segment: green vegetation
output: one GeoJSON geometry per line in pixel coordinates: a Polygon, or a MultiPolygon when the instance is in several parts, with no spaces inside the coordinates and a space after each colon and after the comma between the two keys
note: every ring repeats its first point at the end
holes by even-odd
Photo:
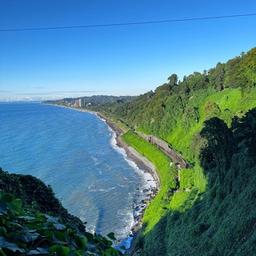
{"type": "Polygon", "coordinates": [[[217,116],[222,119],[228,124],[230,125],[233,116],[241,116],[249,110],[256,106],[256,88],[251,88],[247,93],[243,94],[242,89],[238,88],[227,88],[222,91],[218,92],[214,92],[209,95],[208,94],[202,98],[203,92],[200,91],[194,94],[192,99],[189,100],[188,104],[188,108],[196,108],[197,110],[198,119],[193,119],[192,115],[188,115],[182,119],[178,120],[176,124],[176,129],[170,133],[166,136],[166,140],[172,144],[175,148],[179,150],[190,159],[195,158],[198,153],[194,154],[193,148],[191,148],[195,135],[199,133],[203,127],[204,121],[212,117],[217,116]],[[189,127],[185,126],[184,120],[189,123],[189,127]],[[183,138],[182,140],[179,138],[183,138]]]}
{"type": "Polygon", "coordinates": [[[110,256],[117,256],[121,254],[111,247],[114,239],[113,233],[108,235],[108,239],[99,235],[94,235],[85,231],[83,224],[79,219],[71,215],[65,210],[54,196],[52,190],[46,186],[39,180],[31,176],[27,176],[11,174],[0,170],[0,256],[27,255],[46,255],[69,256],[95,255],[110,256]]]}
{"type": "Polygon", "coordinates": [[[256,238],[255,223],[256,216],[255,199],[256,189],[255,185],[256,179],[256,154],[255,150],[256,136],[256,108],[245,114],[242,118],[233,117],[230,127],[221,119],[215,117],[206,121],[199,135],[207,141],[202,148],[199,156],[201,165],[208,179],[207,190],[202,194],[198,194],[192,184],[193,179],[191,174],[191,170],[181,170],[180,177],[180,188],[186,187],[192,187],[191,192],[180,189],[174,194],[170,203],[170,209],[160,220],[149,233],[141,237],[137,242],[135,255],[189,255],[193,256],[202,255],[207,256],[238,255],[236,256],[254,255],[256,250],[255,236],[256,238]]]}
{"type": "Polygon", "coordinates": [[[207,121],[201,133],[208,143],[202,150],[200,156],[200,161],[205,172],[208,178],[208,184],[206,192],[200,197],[192,207],[183,212],[169,212],[155,227],[145,240],[143,247],[144,255],[188,255],[254,255],[256,250],[255,237],[255,220],[256,212],[254,196],[256,192],[255,184],[256,178],[256,156],[255,152],[256,132],[256,109],[247,113],[246,116],[240,119],[234,118],[230,129],[221,119],[213,118],[207,121]],[[148,243],[161,233],[158,244],[148,243]]]}
{"type": "Polygon", "coordinates": [[[190,193],[185,191],[177,191],[173,196],[173,197],[170,203],[170,209],[175,210],[180,210],[178,209],[182,210],[182,208],[181,208],[186,201],[188,200],[189,196],[190,193]]]}
{"type": "Polygon", "coordinates": [[[186,158],[192,165],[189,170],[180,170],[178,174],[179,184],[170,194],[171,184],[175,184],[177,170],[161,166],[160,161],[166,166],[166,159],[161,159],[159,150],[131,132],[124,135],[124,140],[155,164],[161,180],[161,190],[145,212],[143,229],[136,243],[136,255],[252,255],[255,251],[255,233],[252,229],[255,217],[255,205],[252,199],[255,192],[253,185],[254,176],[251,163],[255,161],[253,153],[248,154],[248,145],[252,146],[251,141],[255,141],[255,133],[251,131],[255,124],[255,112],[250,112],[244,117],[247,112],[256,107],[256,47],[247,53],[239,56],[225,63],[218,63],[216,67],[202,73],[196,72],[178,81],[177,76],[174,74],[168,78],[168,82],[157,88],[128,102],[120,103],[108,103],[97,106],[97,110],[115,119],[136,131],[155,135],[166,141],[186,158]],[[210,155],[205,153],[214,148],[210,155]],[[234,146],[237,151],[232,151],[234,146]],[[240,131],[238,135],[236,129],[240,131]]]}
{"type": "Polygon", "coordinates": [[[196,187],[197,181],[197,174],[194,170],[188,169],[179,170],[174,166],[166,155],[154,145],[146,141],[138,135],[130,130],[122,136],[122,139],[129,145],[136,149],[137,152],[144,156],[154,164],[160,180],[161,188],[159,192],[146,209],[143,218],[144,227],[143,232],[144,235],[152,230],[162,217],[166,214],[169,209],[173,210],[184,211],[184,209],[191,207],[196,198],[197,194],[199,193],[200,189],[196,187]],[[179,178],[179,184],[177,183],[179,178]]]}
{"type": "Polygon", "coordinates": [[[170,166],[170,159],[155,146],[146,141],[131,131],[129,131],[123,135],[122,138],[126,143],[134,148],[141,154],[153,163],[157,170],[161,185],[161,190],[147,208],[144,214],[143,220],[146,226],[144,231],[145,233],[149,232],[165,213],[169,203],[169,198],[174,190],[176,189],[176,184],[175,180],[177,175],[175,168],[170,166]]]}
{"type": "Polygon", "coordinates": [[[163,85],[158,87],[154,92],[149,92],[136,98],[131,101],[122,103],[108,103],[97,107],[97,110],[107,113],[131,127],[148,134],[153,134],[169,142],[175,148],[183,154],[189,160],[195,161],[194,158],[198,155],[198,151],[191,150],[195,136],[202,129],[204,121],[212,117],[217,116],[229,123],[233,116],[237,115],[240,116],[255,106],[256,95],[255,80],[255,65],[256,47],[247,53],[233,59],[224,64],[218,63],[216,67],[202,73],[196,72],[178,82],[174,75],[169,78],[168,82],[163,85]]]}
{"type": "Polygon", "coordinates": [[[44,103],[62,105],[76,107],[90,107],[91,109],[95,109],[99,106],[103,105],[104,104],[120,104],[131,101],[132,100],[136,98],[135,96],[114,96],[98,95],[94,95],[92,96],[88,96],[76,98],[66,98],[59,100],[49,100],[44,103]]]}
{"type": "Polygon", "coordinates": [[[183,189],[191,189],[194,185],[195,181],[194,183],[194,170],[192,169],[182,169],[179,174],[180,176],[180,188],[183,189]]]}

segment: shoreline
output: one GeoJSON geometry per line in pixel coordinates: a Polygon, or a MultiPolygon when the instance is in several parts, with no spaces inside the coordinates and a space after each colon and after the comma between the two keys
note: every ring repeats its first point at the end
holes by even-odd
{"type": "Polygon", "coordinates": [[[146,183],[148,181],[145,174],[149,174],[152,177],[155,184],[155,187],[152,188],[151,186],[147,189],[143,190],[144,198],[139,202],[135,206],[133,210],[133,217],[134,219],[130,229],[131,233],[124,239],[120,241],[122,243],[118,246],[120,247],[125,244],[127,240],[128,245],[125,251],[131,250],[133,241],[136,237],[140,230],[142,226],[143,222],[143,216],[146,209],[148,205],[151,201],[156,196],[160,189],[160,180],[155,167],[149,160],[139,153],[133,148],[124,142],[121,137],[124,131],[120,128],[112,121],[107,118],[107,117],[96,111],[92,111],[84,109],[76,108],[62,105],[52,104],[46,104],[48,105],[55,106],[69,109],[81,112],[86,112],[94,115],[102,121],[106,123],[106,124],[113,134],[113,138],[115,142],[115,146],[123,150],[125,154],[124,157],[135,164],[134,169],[138,168],[144,176],[146,183]]]}
{"type": "Polygon", "coordinates": [[[140,230],[142,226],[143,222],[143,216],[146,209],[148,205],[151,201],[156,196],[160,189],[160,180],[157,173],[156,169],[152,163],[142,155],[135,150],[135,149],[128,145],[123,141],[121,137],[123,133],[122,129],[118,127],[111,121],[100,113],[98,112],[87,111],[97,115],[102,121],[106,123],[112,132],[115,140],[115,145],[121,149],[123,149],[128,160],[132,161],[135,165],[141,172],[144,177],[146,182],[150,181],[146,179],[145,174],[149,174],[152,178],[155,185],[155,187],[150,187],[143,192],[145,197],[140,202],[135,205],[133,212],[134,222],[131,228],[131,233],[123,242],[127,240],[129,244],[128,248],[126,248],[126,252],[127,251],[131,250],[133,241],[136,237],[140,230]]]}
{"type": "Polygon", "coordinates": [[[156,186],[159,190],[160,185],[160,181],[156,170],[153,164],[143,156],[135,150],[135,149],[128,145],[124,142],[123,141],[121,137],[123,133],[124,132],[111,121],[101,114],[102,113],[87,111],[96,114],[99,118],[106,122],[106,123],[116,135],[117,146],[124,149],[126,153],[128,158],[134,162],[138,167],[140,169],[147,173],[150,173],[154,179],[154,182],[155,180],[157,186],[156,186]]]}

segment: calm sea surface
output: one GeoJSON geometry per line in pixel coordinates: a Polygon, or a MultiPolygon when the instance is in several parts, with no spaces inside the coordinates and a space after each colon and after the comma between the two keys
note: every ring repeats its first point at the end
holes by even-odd
{"type": "Polygon", "coordinates": [[[145,184],[145,177],[135,168],[125,160],[125,158],[111,143],[113,135],[105,123],[92,114],[80,112],[64,108],[34,103],[0,103],[0,166],[5,170],[13,173],[30,174],[42,179],[45,183],[51,185],[56,195],[67,209],[73,214],[88,222],[87,226],[89,230],[104,234],[114,231],[117,237],[124,238],[129,232],[133,219],[134,202],[142,195],[143,184],[145,184]]]}

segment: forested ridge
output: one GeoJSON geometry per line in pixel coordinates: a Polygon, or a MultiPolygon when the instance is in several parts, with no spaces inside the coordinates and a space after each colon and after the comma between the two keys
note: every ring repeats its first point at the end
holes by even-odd
{"type": "Polygon", "coordinates": [[[247,53],[243,53],[225,63],[219,63],[213,68],[202,73],[195,72],[179,81],[177,75],[171,75],[165,84],[128,102],[115,102],[89,107],[89,109],[99,111],[113,120],[126,126],[129,131],[123,135],[123,140],[153,162],[156,166],[162,182],[161,190],[146,210],[143,219],[144,225],[135,243],[134,255],[253,255],[256,251],[256,240],[255,223],[256,215],[254,198],[256,190],[255,185],[255,154],[253,149],[255,140],[255,126],[256,118],[255,114],[256,100],[256,47],[247,53]],[[154,135],[169,143],[172,148],[181,153],[183,157],[191,163],[191,167],[187,169],[180,169],[169,165],[170,161],[158,149],[137,135],[141,133],[154,135]]]}
{"type": "MultiPolygon", "coordinates": [[[[242,53],[241,55],[230,60],[226,63],[218,63],[216,67],[202,73],[195,72],[179,81],[175,73],[168,78],[168,82],[156,88],[157,90],[148,92],[128,102],[117,102],[104,104],[94,107],[93,105],[91,109],[98,109],[121,120],[131,127],[149,134],[152,133],[168,141],[177,148],[181,148],[176,140],[180,140],[179,135],[184,135],[182,131],[189,132],[198,128],[204,120],[214,116],[218,116],[229,123],[234,115],[241,115],[251,108],[255,106],[256,68],[256,48],[254,48],[247,53],[242,53]]],[[[184,153],[191,157],[188,152],[184,153]]],[[[190,132],[187,136],[191,135],[190,132]]]]}

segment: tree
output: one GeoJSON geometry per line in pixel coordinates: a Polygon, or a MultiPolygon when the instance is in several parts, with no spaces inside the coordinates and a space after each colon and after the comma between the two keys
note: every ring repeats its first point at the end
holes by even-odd
{"type": "Polygon", "coordinates": [[[168,81],[168,83],[171,87],[176,86],[178,81],[178,77],[177,74],[173,74],[169,77],[168,78],[169,83],[168,81]]]}

